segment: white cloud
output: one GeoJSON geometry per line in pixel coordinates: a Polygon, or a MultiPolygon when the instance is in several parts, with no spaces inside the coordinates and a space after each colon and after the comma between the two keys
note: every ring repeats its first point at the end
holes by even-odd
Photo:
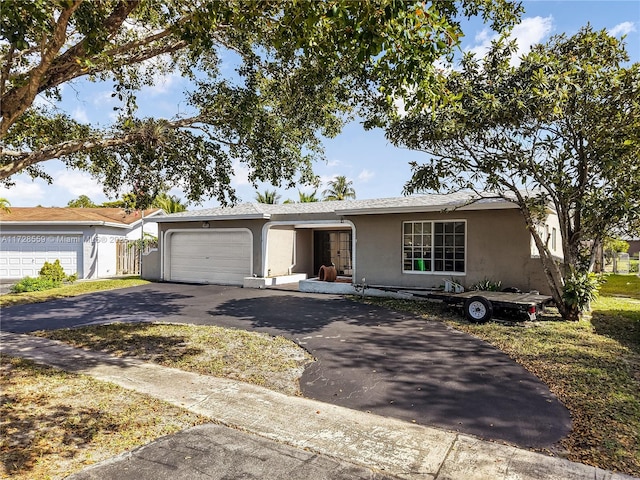
{"type": "Polygon", "coordinates": [[[636,27],[634,22],[625,21],[619,24],[614,27],[608,31],[609,35],[614,36],[623,36],[636,31],[636,27]]]}
{"type": "Polygon", "coordinates": [[[89,119],[87,113],[87,112],[84,108],[80,107],[76,107],[73,112],[72,114],[72,118],[77,121],[81,123],[89,123],[89,119]]]}
{"type": "Polygon", "coordinates": [[[532,46],[539,43],[550,34],[553,28],[553,16],[543,17],[536,16],[538,17],[526,18],[519,24],[515,26],[512,32],[512,37],[517,40],[518,45],[517,58],[525,54],[530,50],[532,46]]]}
{"type": "Polygon", "coordinates": [[[338,175],[322,175],[319,177],[321,188],[325,188],[327,187],[329,182],[333,181],[336,177],[338,175]]]}
{"type": "Polygon", "coordinates": [[[45,197],[45,188],[41,185],[33,181],[25,180],[15,180],[15,186],[8,188],[0,185],[0,197],[5,198],[10,201],[11,205],[17,207],[26,205],[29,206],[39,204],[45,197]]]}
{"type": "Polygon", "coordinates": [[[341,164],[341,161],[336,159],[332,159],[334,160],[328,160],[326,164],[327,167],[332,168],[337,166],[341,164]]]}
{"type": "Polygon", "coordinates": [[[168,93],[176,84],[181,77],[178,73],[163,74],[157,73],[153,75],[153,85],[145,87],[144,91],[152,95],[160,95],[168,93]]]}
{"type": "Polygon", "coordinates": [[[61,187],[74,196],[85,195],[92,199],[94,202],[98,200],[94,197],[104,197],[103,187],[93,178],[88,173],[72,170],[64,170],[53,175],[54,179],[54,185],[61,187]]]}
{"type": "Polygon", "coordinates": [[[244,164],[237,160],[233,164],[233,169],[234,173],[231,181],[231,185],[236,187],[250,184],[249,179],[249,171],[248,167],[244,164]]]}
{"type": "MultiPolygon", "coordinates": [[[[518,48],[511,61],[512,65],[518,65],[520,57],[528,52],[532,46],[540,42],[551,33],[553,26],[553,18],[551,15],[546,17],[540,17],[540,16],[525,18],[517,25],[513,29],[510,38],[517,41],[518,48]]],[[[476,35],[475,40],[476,45],[467,50],[473,53],[479,58],[483,58],[487,53],[491,46],[491,41],[498,39],[498,34],[490,35],[489,29],[484,29],[476,35]]]]}
{"type": "Polygon", "coordinates": [[[372,179],[375,175],[375,173],[370,171],[366,169],[364,169],[359,173],[358,178],[358,180],[362,182],[367,182],[372,179]]]}
{"type": "Polygon", "coordinates": [[[108,104],[109,105],[115,105],[115,101],[112,95],[114,93],[110,90],[104,90],[92,96],[92,100],[94,105],[103,107],[108,104]]]}

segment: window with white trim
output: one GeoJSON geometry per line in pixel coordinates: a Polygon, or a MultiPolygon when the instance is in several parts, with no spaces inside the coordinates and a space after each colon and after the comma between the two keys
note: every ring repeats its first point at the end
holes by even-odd
{"type": "Polygon", "coordinates": [[[412,221],[403,223],[403,272],[430,273],[465,273],[466,222],[462,221],[439,222],[435,221],[412,221]]]}

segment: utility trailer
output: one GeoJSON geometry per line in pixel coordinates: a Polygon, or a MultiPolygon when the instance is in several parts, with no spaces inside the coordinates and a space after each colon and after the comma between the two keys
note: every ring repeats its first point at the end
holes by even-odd
{"type": "Polygon", "coordinates": [[[547,296],[536,293],[520,293],[485,291],[470,291],[450,295],[442,301],[450,305],[462,308],[465,316],[472,323],[483,323],[489,321],[496,311],[502,312],[515,316],[523,317],[531,321],[536,320],[538,313],[542,312],[553,300],[551,296],[547,296]]]}
{"type": "Polygon", "coordinates": [[[438,300],[451,306],[462,309],[465,316],[472,323],[484,323],[490,320],[496,311],[511,316],[524,318],[532,321],[536,319],[538,314],[544,311],[545,307],[553,303],[552,297],[534,292],[525,293],[521,292],[471,291],[459,293],[450,293],[438,290],[418,289],[411,289],[399,287],[392,287],[370,286],[374,288],[408,294],[415,297],[438,300]]]}

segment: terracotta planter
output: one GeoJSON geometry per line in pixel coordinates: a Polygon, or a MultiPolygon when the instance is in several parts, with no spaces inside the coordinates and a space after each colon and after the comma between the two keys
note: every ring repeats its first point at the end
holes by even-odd
{"type": "Polygon", "coordinates": [[[320,281],[335,282],[337,276],[337,272],[335,266],[324,266],[324,265],[320,267],[318,276],[320,281]]]}

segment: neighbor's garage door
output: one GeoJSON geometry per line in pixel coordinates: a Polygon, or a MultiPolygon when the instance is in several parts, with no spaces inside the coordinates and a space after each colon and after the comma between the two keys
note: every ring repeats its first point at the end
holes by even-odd
{"type": "Polygon", "coordinates": [[[220,229],[189,232],[175,232],[170,235],[168,243],[169,253],[169,274],[167,280],[182,282],[231,284],[243,284],[244,278],[252,275],[252,236],[249,230],[228,230],[220,229]]]}
{"type": "Polygon", "coordinates": [[[36,277],[46,261],[52,263],[58,259],[67,274],[81,273],[78,267],[82,260],[82,235],[34,234],[1,234],[0,239],[0,278],[17,279],[27,276],[36,277]]]}

